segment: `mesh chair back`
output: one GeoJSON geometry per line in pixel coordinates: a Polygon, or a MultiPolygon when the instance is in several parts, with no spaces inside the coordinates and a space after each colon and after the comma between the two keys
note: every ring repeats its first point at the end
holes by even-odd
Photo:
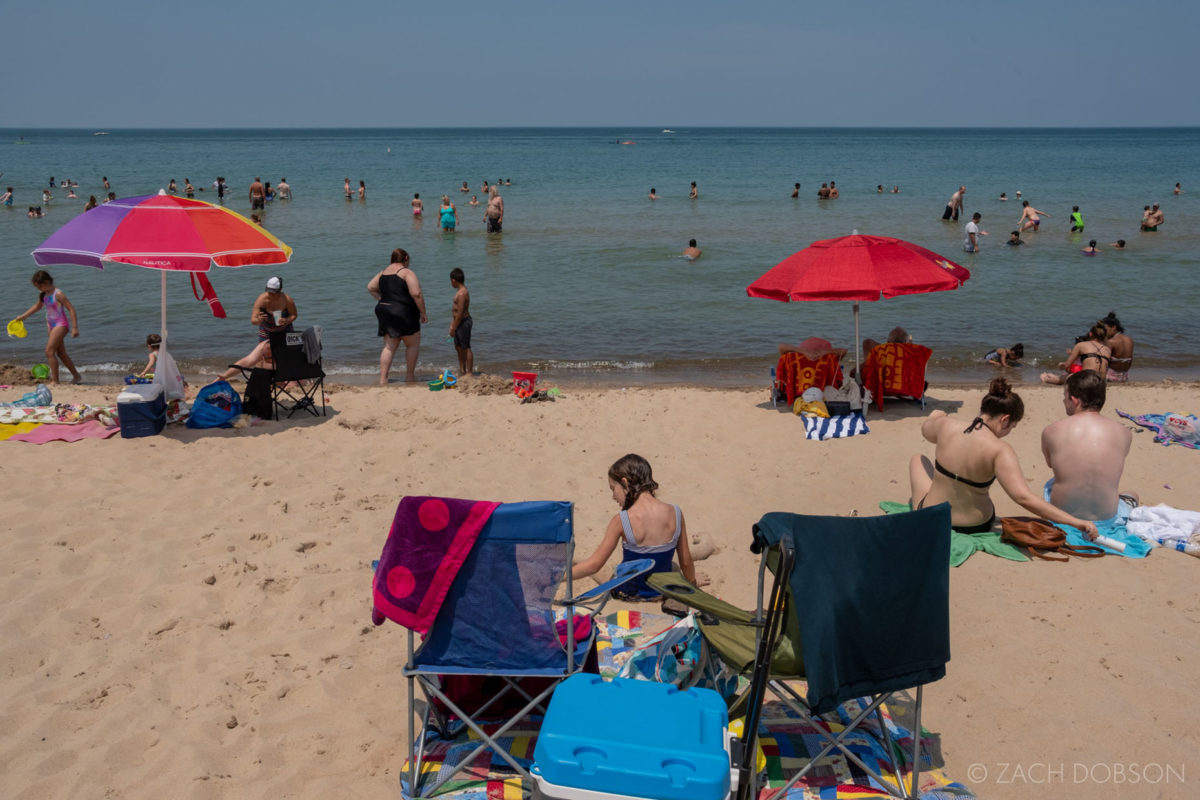
{"type": "Polygon", "coordinates": [[[549,675],[566,673],[568,658],[555,626],[552,603],[571,562],[573,508],[570,502],[505,503],[496,508],[449,590],[435,622],[412,660],[419,670],[467,674],[549,675]]]}

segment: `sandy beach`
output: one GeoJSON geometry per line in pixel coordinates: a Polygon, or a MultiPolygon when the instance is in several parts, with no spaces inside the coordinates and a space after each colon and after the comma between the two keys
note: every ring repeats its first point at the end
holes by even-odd
{"type": "MultiPolygon", "coordinates": [[[[907,500],[907,460],[915,452],[932,452],[918,428],[932,408],[975,413],[982,391],[932,386],[928,410],[898,401],[868,419],[870,435],[825,442],[806,442],[801,421],[769,406],[765,387],[751,391],[678,388],[572,391],[555,403],[520,404],[511,394],[332,386],[329,418],[271,422],[240,430],[192,431],[177,425],[156,437],[42,445],[3,442],[2,557],[0,764],[6,798],[395,798],[408,743],[403,680],[405,633],[398,625],[370,625],[371,560],[378,557],[399,498],[410,493],[499,500],[566,499],[576,503],[577,552],[590,553],[615,510],[604,475],[611,462],[630,451],[650,460],[664,500],[682,505],[692,533],[717,550],[697,565],[715,594],[739,605],[751,605],[756,557],[748,552],[750,526],[766,511],[873,515],[881,500],[907,500]]],[[[1200,693],[1200,562],[1181,553],[1159,550],[1142,560],[1107,557],[1091,561],[1014,563],[979,553],[951,573],[953,657],[945,679],[927,689],[924,725],[940,739],[946,772],[988,798],[1189,797],[1200,787],[1200,727],[1193,698],[1200,693]]],[[[1162,445],[1136,432],[1123,483],[1140,491],[1144,502],[1199,509],[1200,452],[1162,445]]],[[[1060,388],[1021,385],[1027,416],[1010,438],[1031,486],[1039,489],[1049,474],[1038,447],[1041,428],[1063,415],[1060,388]]],[[[1195,412],[1196,384],[1111,385],[1105,413],[1195,412]]],[[[55,398],[97,404],[114,403],[117,386],[61,386],[55,398]]],[[[1000,514],[1021,513],[997,486],[991,492],[1000,514]]]]}

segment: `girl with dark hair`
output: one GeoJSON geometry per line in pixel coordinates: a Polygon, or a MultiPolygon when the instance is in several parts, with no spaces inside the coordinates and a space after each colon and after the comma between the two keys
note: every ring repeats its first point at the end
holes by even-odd
{"type": "MultiPolygon", "coordinates": [[[[576,579],[592,575],[603,567],[620,542],[623,550],[622,562],[650,558],[655,562],[652,572],[667,572],[672,570],[672,557],[678,555],[679,569],[687,580],[695,584],[696,578],[685,521],[679,506],[665,503],[655,496],[658,487],[649,464],[641,455],[628,454],[614,463],[608,471],[608,481],[613,499],[622,509],[610,521],[600,544],[591,556],[574,564],[571,578],[576,579]]],[[[645,575],[626,585],[617,596],[627,599],[655,599],[661,596],[645,583],[645,575]]]]}
{"type": "Polygon", "coordinates": [[[1128,372],[1132,365],[1134,346],[1132,338],[1128,335],[1114,312],[1110,311],[1108,315],[1100,321],[1106,328],[1107,337],[1105,344],[1109,347],[1111,352],[1108,364],[1107,377],[1108,382],[1128,382],[1128,372]]]}
{"type": "Polygon", "coordinates": [[[1021,366],[1020,362],[1023,357],[1024,353],[1023,343],[1016,343],[1010,348],[999,347],[995,348],[985,355],[984,360],[994,365],[1003,367],[1014,366],[1021,366]]]}
{"type": "Polygon", "coordinates": [[[39,293],[39,300],[24,313],[16,317],[14,321],[22,321],[38,311],[45,308],[48,337],[45,353],[50,371],[50,382],[55,385],[59,384],[59,363],[68,368],[74,383],[79,384],[83,379],[66,350],[65,342],[68,332],[72,338],[77,338],[79,334],[76,310],[61,290],[55,287],[53,279],[49,273],[43,270],[37,270],[32,277],[32,284],[39,293]]]}
{"type": "Polygon", "coordinates": [[[989,496],[989,488],[997,479],[1012,500],[1039,517],[1078,528],[1091,538],[1096,534],[1094,523],[1074,517],[1040,498],[1028,487],[1014,449],[1003,440],[1018,424],[1024,413],[1023,402],[1003,377],[991,381],[988,393],[982,400],[979,414],[965,427],[960,419],[939,410],[932,412],[922,425],[922,435],[935,446],[935,457],[932,462],[924,455],[914,455],[910,462],[911,501],[915,509],[946,502],[950,502],[952,526],[965,534],[993,531],[996,518],[995,507],[989,496]]]}
{"type": "Polygon", "coordinates": [[[1112,353],[1111,349],[1106,343],[1108,332],[1103,321],[1097,321],[1091,327],[1087,335],[1079,340],[1070,351],[1066,360],[1058,366],[1065,371],[1061,375],[1048,372],[1042,373],[1040,377],[1043,383],[1061,385],[1068,375],[1086,369],[1094,370],[1104,377],[1107,373],[1112,353]]]}

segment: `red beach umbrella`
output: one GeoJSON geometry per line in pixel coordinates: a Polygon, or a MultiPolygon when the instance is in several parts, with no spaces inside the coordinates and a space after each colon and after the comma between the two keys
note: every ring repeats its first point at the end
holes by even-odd
{"type": "Polygon", "coordinates": [[[853,234],[849,236],[817,241],[782,261],[747,287],[747,295],[788,302],[837,300],[854,301],[856,368],[860,362],[859,302],[904,295],[956,289],[971,276],[968,270],[936,253],[913,243],[894,238],[853,234]]]}
{"type": "MultiPolygon", "coordinates": [[[[223,267],[280,264],[288,262],[293,250],[258,224],[222,206],[167,194],[161,190],[158,194],[112,200],[83,213],[63,225],[32,253],[37,265],[72,264],[103,269],[106,263],[123,263],[159,270],[161,274],[162,298],[160,360],[167,349],[166,311],[166,275],[168,271],[182,271],[195,275],[206,289],[206,300],[211,290],[202,274],[208,272],[212,264],[223,267]]],[[[216,314],[215,294],[209,300],[216,314]]]]}

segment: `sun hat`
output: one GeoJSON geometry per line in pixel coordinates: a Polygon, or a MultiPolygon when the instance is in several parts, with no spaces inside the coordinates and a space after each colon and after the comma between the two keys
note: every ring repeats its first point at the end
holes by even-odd
{"type": "Polygon", "coordinates": [[[266,283],[266,290],[273,293],[282,291],[282,280],[277,276],[271,276],[266,283]]]}

